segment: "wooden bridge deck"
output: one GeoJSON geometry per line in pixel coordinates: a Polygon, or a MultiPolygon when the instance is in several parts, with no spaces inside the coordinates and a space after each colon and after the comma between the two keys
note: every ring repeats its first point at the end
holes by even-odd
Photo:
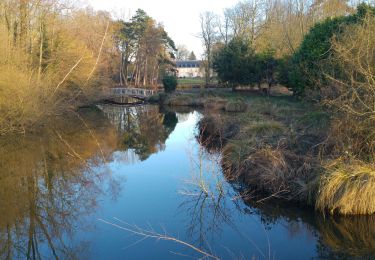
{"type": "Polygon", "coordinates": [[[145,99],[151,96],[156,94],[157,92],[158,91],[149,89],[133,88],[127,88],[121,87],[123,88],[111,88],[110,91],[110,95],[113,97],[130,97],[140,99],[145,99]]]}

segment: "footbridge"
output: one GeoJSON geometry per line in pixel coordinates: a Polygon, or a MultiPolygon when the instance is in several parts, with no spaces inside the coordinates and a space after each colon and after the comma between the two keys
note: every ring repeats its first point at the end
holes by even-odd
{"type": "Polygon", "coordinates": [[[157,90],[146,89],[136,88],[131,88],[119,87],[117,88],[111,88],[110,91],[110,96],[113,98],[117,98],[128,97],[144,100],[151,96],[156,94],[157,92],[157,90]]]}

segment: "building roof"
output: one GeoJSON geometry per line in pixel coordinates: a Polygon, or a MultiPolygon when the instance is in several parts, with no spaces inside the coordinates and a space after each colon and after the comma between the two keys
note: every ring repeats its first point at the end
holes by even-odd
{"type": "Polygon", "coordinates": [[[180,60],[176,61],[176,64],[177,68],[199,68],[202,62],[203,61],[195,60],[187,60],[185,61],[180,60]]]}

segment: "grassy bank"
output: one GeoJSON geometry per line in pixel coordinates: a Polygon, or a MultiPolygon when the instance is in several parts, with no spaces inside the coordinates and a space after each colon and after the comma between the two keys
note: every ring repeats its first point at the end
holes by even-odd
{"type": "Polygon", "coordinates": [[[349,158],[345,158],[336,153],[334,142],[338,142],[331,131],[331,115],[321,107],[312,103],[300,102],[289,96],[272,97],[250,94],[215,91],[166,96],[157,99],[163,104],[173,106],[190,106],[202,108],[205,116],[199,124],[200,138],[207,148],[220,150],[222,154],[222,165],[226,176],[228,180],[245,184],[248,188],[247,194],[258,201],[264,201],[271,198],[275,198],[312,205],[318,210],[335,214],[373,214],[375,210],[373,184],[375,180],[374,169],[369,165],[364,165],[349,158]]]}
{"type": "Polygon", "coordinates": [[[196,85],[204,84],[205,82],[203,78],[179,78],[178,80],[178,84],[181,85],[189,85],[198,84],[196,85]]]}

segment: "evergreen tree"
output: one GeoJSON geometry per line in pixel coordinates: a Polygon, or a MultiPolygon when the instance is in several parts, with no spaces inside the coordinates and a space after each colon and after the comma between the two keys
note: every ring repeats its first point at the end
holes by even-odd
{"type": "Polygon", "coordinates": [[[192,51],[189,56],[188,59],[191,60],[197,60],[195,53],[192,51]]]}

